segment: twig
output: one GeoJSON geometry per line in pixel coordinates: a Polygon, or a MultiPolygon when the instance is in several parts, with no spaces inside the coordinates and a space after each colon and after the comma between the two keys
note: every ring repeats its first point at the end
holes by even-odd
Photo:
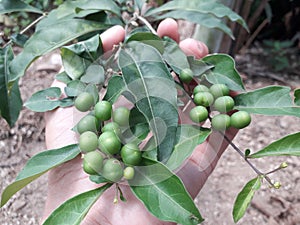
{"type": "MultiPolygon", "coordinates": [[[[48,13],[43,13],[43,15],[39,17],[35,20],[32,22],[26,27],[21,31],[20,30],[20,34],[23,34],[32,27],[45,17],[47,14],[48,13]]],[[[10,43],[11,45],[12,40],[8,41],[3,47],[4,48],[8,46],[10,43]]]]}
{"type": "Polygon", "coordinates": [[[270,178],[268,177],[266,173],[263,173],[259,170],[252,164],[241,150],[227,137],[224,133],[220,132],[224,137],[225,139],[233,148],[246,162],[255,172],[257,175],[263,177],[273,188],[274,186],[274,185],[270,178]]]}

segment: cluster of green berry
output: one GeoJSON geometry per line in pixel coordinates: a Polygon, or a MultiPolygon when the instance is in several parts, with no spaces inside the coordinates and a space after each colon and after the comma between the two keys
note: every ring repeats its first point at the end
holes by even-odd
{"type": "Polygon", "coordinates": [[[237,111],[229,115],[227,113],[233,110],[235,105],[234,99],[229,95],[230,89],[224,84],[214,84],[209,87],[205,85],[199,84],[193,90],[193,100],[196,106],[190,111],[190,117],[192,121],[198,123],[203,122],[211,115],[213,115],[209,113],[213,111],[219,112],[211,117],[211,125],[214,130],[223,131],[230,127],[234,127],[240,129],[247,127],[251,121],[251,117],[249,113],[245,111],[237,111]]]}
{"type": "MultiPolygon", "coordinates": [[[[219,131],[223,131],[227,129],[232,126],[238,129],[246,128],[251,122],[251,117],[249,113],[245,111],[240,111],[234,112],[230,117],[227,113],[233,110],[235,105],[234,99],[230,95],[229,97],[230,89],[224,84],[214,84],[209,87],[205,85],[199,84],[193,90],[193,100],[196,105],[190,112],[190,117],[193,122],[197,123],[204,122],[208,118],[211,111],[217,111],[220,113],[211,117],[211,124],[212,128],[219,131]]],[[[186,68],[181,70],[179,76],[180,80],[185,83],[190,83],[193,79],[194,75],[192,69],[186,68]]]]}
{"type": "Polygon", "coordinates": [[[100,175],[107,180],[114,182],[118,182],[123,178],[128,180],[134,178],[134,166],[138,166],[142,158],[142,153],[138,145],[133,142],[123,144],[122,129],[128,126],[130,111],[127,107],[119,107],[113,110],[112,104],[110,102],[102,100],[95,104],[93,96],[87,92],[79,94],[75,100],[75,105],[76,109],[82,112],[91,112],[86,115],[77,123],[76,128],[77,132],[80,134],[79,141],[79,145],[80,149],[83,154],[83,169],[87,174],[94,175],[100,175]]]}

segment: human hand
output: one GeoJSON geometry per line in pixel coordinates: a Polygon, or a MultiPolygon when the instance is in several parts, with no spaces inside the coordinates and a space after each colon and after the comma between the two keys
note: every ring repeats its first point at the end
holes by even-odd
{"type": "MultiPolygon", "coordinates": [[[[111,224],[115,225],[138,224],[147,224],[168,225],[173,223],[161,221],[149,213],[143,205],[132,193],[129,187],[121,184],[120,186],[127,201],[126,203],[120,202],[114,205],[113,200],[115,196],[115,189],[110,189],[106,191],[94,205],[87,215],[82,224],[94,225],[95,224],[111,224]]],[[[100,186],[90,181],[88,174],[84,173],[82,169],[82,158],[78,157],[50,171],[48,178],[48,193],[43,218],[46,219],[51,213],[56,208],[68,199],[76,195],[100,186]]],[[[219,133],[213,133],[206,142],[196,148],[192,155],[180,169],[178,173],[186,186],[192,197],[196,196],[204,184],[207,178],[212,171],[221,155],[227,146],[219,133]]],[[[68,108],[59,108],[53,111],[46,113],[46,144],[48,149],[59,148],[73,143],[77,143],[77,135],[69,128],[74,126],[78,116],[73,107],[68,108]]],[[[207,47],[202,43],[192,39],[187,39],[179,42],[179,36],[177,23],[173,20],[167,18],[159,26],[157,31],[159,36],[168,36],[178,42],[182,50],[188,55],[192,55],[197,58],[201,58],[209,53],[207,47]]],[[[103,48],[106,52],[112,49],[114,45],[124,40],[125,34],[124,29],[118,25],[101,34],[101,38],[103,43],[103,48]]],[[[228,129],[228,135],[231,139],[235,135],[236,131],[228,129]]],[[[55,81],[53,86],[63,87],[62,83],[55,81]]]]}

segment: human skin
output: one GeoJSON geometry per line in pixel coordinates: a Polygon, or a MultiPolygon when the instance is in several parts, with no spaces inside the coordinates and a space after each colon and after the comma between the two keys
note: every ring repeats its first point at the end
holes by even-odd
{"type": "MultiPolygon", "coordinates": [[[[115,190],[114,186],[107,190],[103,194],[92,207],[83,221],[82,225],[136,225],[144,224],[147,225],[170,225],[175,223],[161,221],[149,213],[142,203],[135,197],[128,186],[124,183],[119,185],[127,202],[120,201],[116,204],[112,203],[115,197],[115,190]]],[[[48,189],[46,202],[42,220],[43,221],[50,215],[52,211],[68,199],[83,192],[94,189],[100,186],[89,180],[89,176],[82,169],[82,158],[79,156],[74,159],[52,170],[48,174],[48,189]]],[[[191,196],[195,198],[205,183],[228,144],[217,131],[211,135],[205,142],[197,147],[191,156],[176,173],[182,180],[191,196]]],[[[72,107],[67,108],[60,108],[46,113],[45,117],[46,123],[46,145],[48,149],[54,149],[78,142],[78,137],[71,129],[77,119],[76,110],[72,107]]],[[[180,47],[186,54],[201,58],[208,54],[208,48],[202,43],[192,39],[179,40],[178,26],[175,20],[167,19],[161,22],[157,30],[159,36],[168,36],[178,42],[180,47]]],[[[103,43],[103,48],[105,52],[111,50],[113,46],[123,41],[125,34],[124,29],[120,26],[114,26],[100,35],[103,43]]],[[[237,130],[229,129],[226,134],[231,140],[235,135],[237,130]]],[[[181,116],[180,123],[191,123],[187,116],[181,116]]],[[[63,87],[64,85],[58,81],[54,81],[53,86],[63,87]]],[[[181,115],[189,113],[182,112],[181,115]]]]}

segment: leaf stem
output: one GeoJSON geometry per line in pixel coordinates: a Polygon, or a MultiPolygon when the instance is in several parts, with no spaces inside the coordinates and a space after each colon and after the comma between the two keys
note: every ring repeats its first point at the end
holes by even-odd
{"type": "Polygon", "coordinates": [[[138,19],[146,25],[153,34],[157,35],[157,33],[150,23],[143,17],[139,15],[136,13],[134,13],[134,17],[138,19]]]}
{"type": "MultiPolygon", "coordinates": [[[[20,30],[20,34],[23,34],[32,27],[45,17],[47,14],[45,11],[42,15],[32,22],[26,27],[21,31],[20,30]]],[[[11,44],[12,42],[12,40],[10,40],[2,47],[4,48],[11,44]]]]}
{"type": "Polygon", "coordinates": [[[219,132],[224,136],[225,139],[229,144],[246,162],[255,172],[258,176],[263,177],[273,188],[274,186],[274,184],[271,179],[267,176],[270,173],[264,173],[260,171],[260,170],[256,168],[254,164],[251,163],[245,155],[239,148],[239,147],[232,142],[223,132],[219,132]]]}

